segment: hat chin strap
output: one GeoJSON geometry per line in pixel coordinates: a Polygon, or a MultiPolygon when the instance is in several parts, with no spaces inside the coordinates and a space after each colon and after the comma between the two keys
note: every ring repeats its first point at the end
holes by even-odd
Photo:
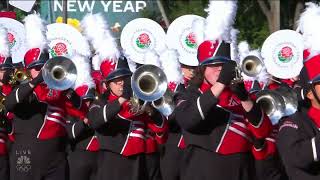
{"type": "Polygon", "coordinates": [[[318,96],[314,87],[316,86],[312,85],[311,90],[318,104],[320,105],[320,98],[318,96]]]}

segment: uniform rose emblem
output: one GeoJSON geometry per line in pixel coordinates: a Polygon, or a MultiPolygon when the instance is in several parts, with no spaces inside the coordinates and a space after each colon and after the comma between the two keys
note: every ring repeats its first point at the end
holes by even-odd
{"type": "Polygon", "coordinates": [[[293,57],[293,53],[291,48],[287,46],[285,47],[283,47],[280,51],[279,50],[278,57],[281,62],[289,62],[293,57]]]}
{"type": "Polygon", "coordinates": [[[59,42],[61,43],[58,43],[52,48],[50,52],[51,52],[52,57],[61,56],[68,54],[68,52],[66,44],[59,42]]]}
{"type": "Polygon", "coordinates": [[[16,40],[13,34],[9,33],[6,35],[8,36],[9,46],[10,50],[13,46],[14,48],[15,43],[16,45],[16,40]]]}
{"type": "Polygon", "coordinates": [[[140,34],[136,41],[136,44],[139,48],[144,49],[148,48],[150,46],[151,42],[149,35],[145,33],[141,34],[140,34]]]}
{"type": "Polygon", "coordinates": [[[186,45],[191,48],[197,48],[196,39],[196,38],[194,33],[190,33],[186,36],[185,41],[186,45]]]}

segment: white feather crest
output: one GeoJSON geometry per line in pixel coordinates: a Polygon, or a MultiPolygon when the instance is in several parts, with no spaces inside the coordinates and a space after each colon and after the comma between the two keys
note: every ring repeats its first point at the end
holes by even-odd
{"type": "Polygon", "coordinates": [[[129,68],[131,72],[135,72],[135,71],[137,68],[137,64],[135,62],[130,59],[130,57],[127,57],[127,61],[129,68]]]}
{"type": "Polygon", "coordinates": [[[249,45],[247,41],[241,41],[238,46],[238,53],[240,61],[242,64],[242,60],[249,54],[250,50],[250,49],[249,45]]]}
{"type": "Polygon", "coordinates": [[[157,51],[151,50],[147,52],[146,52],[144,56],[144,64],[148,64],[158,66],[156,67],[161,67],[161,66],[158,54],[155,52],[157,51]]]}
{"type": "Polygon", "coordinates": [[[199,18],[199,19],[194,20],[192,23],[192,31],[195,35],[196,39],[196,42],[199,46],[204,40],[204,32],[205,24],[205,20],[199,18]]]}
{"type": "Polygon", "coordinates": [[[94,55],[91,60],[93,70],[100,70],[100,66],[101,64],[99,55],[94,55]]]}
{"type": "Polygon", "coordinates": [[[83,30],[83,32],[90,42],[97,54],[98,54],[104,59],[115,59],[119,58],[120,54],[119,50],[118,50],[116,41],[115,40],[112,36],[107,23],[101,14],[100,13],[98,14],[87,14],[83,19],[81,22],[81,27],[83,30]]]}
{"type": "Polygon", "coordinates": [[[166,51],[161,54],[160,59],[162,66],[162,68],[167,77],[168,82],[173,82],[177,84],[183,83],[183,77],[179,61],[178,60],[179,55],[177,51],[176,50],[168,49],[166,51]]]}
{"type": "Polygon", "coordinates": [[[238,48],[237,40],[237,36],[239,32],[239,30],[232,28],[230,32],[230,41],[231,45],[230,43],[231,49],[231,59],[237,61],[235,62],[239,63],[238,48]]]}
{"type": "Polygon", "coordinates": [[[87,58],[83,56],[79,55],[76,55],[72,57],[72,61],[73,61],[76,67],[77,71],[77,79],[74,85],[73,89],[75,89],[83,85],[87,85],[90,89],[91,88],[95,87],[95,84],[91,76],[91,70],[90,65],[88,62],[87,58]]]}
{"type": "Polygon", "coordinates": [[[235,20],[235,17],[237,9],[237,1],[235,0],[223,1],[212,0],[210,1],[209,2],[209,7],[204,11],[208,12],[208,17],[206,18],[205,37],[206,40],[227,40],[229,35],[231,35],[229,33],[235,20]]]}
{"type": "Polygon", "coordinates": [[[309,3],[306,3],[306,7],[305,11],[301,14],[300,18],[298,21],[298,27],[299,31],[301,31],[304,41],[305,49],[310,49],[310,51],[320,52],[320,35],[319,31],[320,25],[320,9],[319,5],[316,4],[311,2],[307,2],[309,3]]]}
{"type": "Polygon", "coordinates": [[[24,27],[25,25],[26,38],[27,48],[31,49],[34,48],[40,48],[41,50],[45,48],[46,48],[47,43],[46,34],[46,26],[44,25],[44,21],[41,19],[39,14],[34,13],[29,15],[24,18],[24,27]]]}
{"type": "Polygon", "coordinates": [[[4,28],[0,28],[0,55],[5,57],[9,57],[10,56],[9,41],[8,43],[7,30],[4,28]]]}

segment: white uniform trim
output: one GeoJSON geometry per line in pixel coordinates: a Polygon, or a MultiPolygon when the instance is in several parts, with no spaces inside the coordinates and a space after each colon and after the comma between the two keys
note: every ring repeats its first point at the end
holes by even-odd
{"type": "Polygon", "coordinates": [[[243,137],[249,141],[252,142],[251,138],[249,137],[244,133],[237,129],[233,127],[229,126],[229,130],[243,137]]]}
{"type": "Polygon", "coordinates": [[[65,127],[67,125],[64,123],[60,120],[56,118],[51,117],[47,117],[46,119],[57,123],[60,124],[65,127]]]}
{"type": "Polygon", "coordinates": [[[107,122],[108,121],[106,115],[106,106],[108,105],[105,105],[103,109],[103,117],[105,122],[107,122]]]}
{"type": "Polygon", "coordinates": [[[19,98],[18,94],[19,88],[18,87],[15,94],[16,96],[16,100],[18,104],[19,102],[19,98]]]}
{"type": "Polygon", "coordinates": [[[73,124],[72,127],[72,135],[74,139],[76,138],[75,133],[75,125],[77,124],[73,124]]]}
{"type": "Polygon", "coordinates": [[[317,152],[315,142],[315,137],[311,139],[312,148],[314,161],[318,161],[317,152]]]}
{"type": "Polygon", "coordinates": [[[197,104],[198,110],[203,121],[205,118],[200,104],[200,97],[198,97],[197,100],[197,104]]]}

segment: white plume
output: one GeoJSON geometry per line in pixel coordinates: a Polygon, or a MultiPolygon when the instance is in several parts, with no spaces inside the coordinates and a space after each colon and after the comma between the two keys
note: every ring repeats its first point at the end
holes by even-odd
{"type": "Polygon", "coordinates": [[[239,32],[239,30],[232,28],[232,30],[230,32],[230,39],[231,43],[230,41],[231,45],[230,43],[231,49],[231,59],[234,60],[239,63],[238,48],[237,40],[237,36],[239,32]]]}
{"type": "Polygon", "coordinates": [[[95,84],[91,76],[91,70],[90,65],[87,60],[86,57],[80,55],[76,55],[72,57],[72,61],[73,61],[76,67],[77,71],[77,79],[74,85],[73,89],[75,89],[83,85],[87,85],[90,89],[91,88],[95,87],[95,84]]]}
{"type": "Polygon", "coordinates": [[[149,64],[154,65],[158,67],[162,67],[161,66],[160,62],[159,57],[156,52],[157,51],[151,50],[147,52],[144,55],[144,64],[149,64]]]}
{"type": "Polygon", "coordinates": [[[24,23],[26,35],[26,39],[27,47],[28,49],[37,48],[43,49],[46,48],[47,43],[46,34],[46,26],[44,25],[44,21],[41,19],[39,14],[31,14],[27,16],[26,16],[24,20],[24,23]]]}
{"type": "Polygon", "coordinates": [[[97,55],[98,54],[103,59],[118,59],[120,55],[120,53],[117,47],[117,44],[115,40],[112,36],[107,23],[101,14],[97,14],[87,14],[83,19],[81,22],[81,27],[83,30],[83,32],[93,47],[97,55]]]}
{"type": "Polygon", "coordinates": [[[179,61],[178,60],[178,56],[179,58],[178,52],[175,50],[167,49],[166,51],[161,54],[160,59],[164,73],[166,74],[168,82],[173,82],[177,84],[183,83],[183,77],[179,61]]]}
{"type": "Polygon", "coordinates": [[[249,45],[247,41],[241,41],[238,46],[238,53],[240,61],[241,61],[249,54],[250,50],[250,49],[249,45]]]}
{"type": "Polygon", "coordinates": [[[199,18],[199,19],[194,20],[192,23],[192,31],[195,35],[196,39],[196,42],[199,46],[204,40],[204,32],[205,24],[205,20],[199,18]]]}
{"type": "Polygon", "coordinates": [[[320,52],[320,35],[319,31],[320,25],[320,9],[319,5],[316,4],[311,2],[307,2],[309,3],[306,3],[306,7],[305,11],[301,14],[300,18],[298,21],[298,28],[301,33],[302,33],[304,41],[305,49],[310,49],[311,52],[320,52]]]}
{"type": "Polygon", "coordinates": [[[100,57],[98,55],[94,55],[91,60],[93,70],[100,70],[100,64],[101,66],[100,57]]]}
{"type": "Polygon", "coordinates": [[[135,72],[135,71],[137,68],[137,64],[128,57],[127,56],[127,60],[129,68],[131,72],[135,72]]]}
{"type": "Polygon", "coordinates": [[[9,57],[10,55],[9,43],[8,40],[7,31],[6,29],[1,27],[0,30],[0,56],[9,57]]]}
{"type": "Polygon", "coordinates": [[[204,11],[208,12],[208,17],[206,18],[205,37],[206,40],[224,40],[228,39],[229,33],[235,20],[235,17],[237,9],[237,1],[235,0],[224,1],[216,0],[212,0],[210,1],[209,2],[209,7],[204,11]]]}

